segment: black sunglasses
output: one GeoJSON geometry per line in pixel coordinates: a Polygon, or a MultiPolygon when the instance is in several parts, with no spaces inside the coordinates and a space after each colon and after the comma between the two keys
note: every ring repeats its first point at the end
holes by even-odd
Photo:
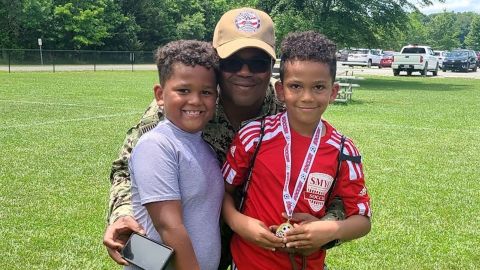
{"type": "Polygon", "coordinates": [[[247,59],[232,58],[220,59],[220,70],[225,72],[234,73],[239,71],[242,69],[243,65],[247,65],[250,72],[255,73],[264,73],[270,70],[271,64],[271,59],[251,59],[245,60],[247,59]]]}

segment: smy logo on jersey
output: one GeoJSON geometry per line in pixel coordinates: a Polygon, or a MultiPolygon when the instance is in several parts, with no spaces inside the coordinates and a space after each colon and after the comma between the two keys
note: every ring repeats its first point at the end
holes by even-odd
{"type": "Polygon", "coordinates": [[[304,199],[308,200],[309,205],[312,210],[316,212],[320,211],[323,207],[325,203],[325,198],[328,191],[331,186],[333,181],[333,177],[327,174],[321,173],[310,173],[307,180],[307,184],[306,189],[304,193],[304,199]]]}
{"type": "Polygon", "coordinates": [[[243,31],[249,33],[256,32],[260,27],[260,20],[258,16],[254,13],[250,11],[244,11],[246,12],[241,12],[235,19],[235,25],[239,31],[243,31]]]}

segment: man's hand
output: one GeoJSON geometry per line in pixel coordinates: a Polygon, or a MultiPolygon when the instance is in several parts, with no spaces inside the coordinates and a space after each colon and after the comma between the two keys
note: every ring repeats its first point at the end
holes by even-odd
{"type": "Polygon", "coordinates": [[[119,218],[113,223],[108,226],[104,234],[103,243],[106,247],[110,257],[119,264],[124,265],[128,265],[128,262],[123,259],[120,253],[120,251],[124,246],[130,235],[134,232],[144,235],[145,233],[144,229],[137,222],[133,217],[129,216],[124,216],[119,218]]]}

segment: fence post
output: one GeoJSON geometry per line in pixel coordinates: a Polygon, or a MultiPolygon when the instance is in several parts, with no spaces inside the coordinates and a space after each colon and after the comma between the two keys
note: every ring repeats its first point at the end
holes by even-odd
{"type": "Polygon", "coordinates": [[[97,56],[97,50],[95,50],[94,53],[93,57],[94,59],[94,72],[96,72],[96,68],[97,56]]]}
{"type": "Polygon", "coordinates": [[[53,53],[55,53],[52,49],[52,61],[53,69],[53,73],[55,73],[55,54],[53,53]]]}
{"type": "Polygon", "coordinates": [[[10,52],[11,51],[7,50],[8,62],[8,68],[10,74],[11,72],[11,63],[10,56],[10,52]]]}
{"type": "Polygon", "coordinates": [[[134,52],[130,52],[131,67],[133,73],[134,69],[134,66],[133,68],[134,64],[135,58],[134,52]]]}

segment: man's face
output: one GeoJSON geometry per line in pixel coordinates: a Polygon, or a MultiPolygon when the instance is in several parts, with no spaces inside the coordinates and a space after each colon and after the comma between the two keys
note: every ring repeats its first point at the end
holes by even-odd
{"type": "Polygon", "coordinates": [[[264,51],[254,48],[246,48],[239,51],[227,58],[221,60],[220,69],[221,73],[219,82],[220,88],[221,99],[231,104],[242,107],[257,106],[263,102],[268,87],[271,74],[271,66],[272,60],[264,51]]]}

